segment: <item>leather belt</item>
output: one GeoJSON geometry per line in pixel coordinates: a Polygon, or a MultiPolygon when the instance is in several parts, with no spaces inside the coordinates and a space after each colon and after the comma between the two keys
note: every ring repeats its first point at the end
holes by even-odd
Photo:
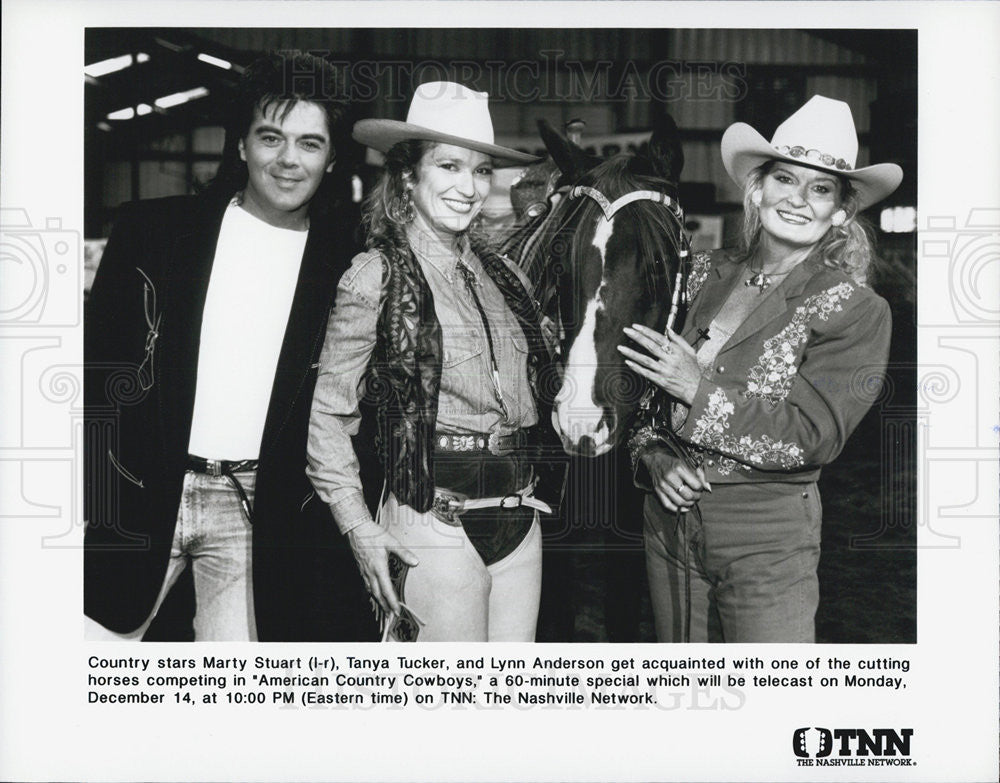
{"type": "Polygon", "coordinates": [[[187,470],[210,475],[216,477],[228,475],[232,473],[255,471],[258,467],[258,460],[245,460],[233,461],[208,459],[188,454],[186,465],[187,470]]]}
{"type": "Polygon", "coordinates": [[[234,473],[256,471],[258,467],[258,460],[247,460],[233,461],[208,459],[188,454],[186,465],[186,469],[194,472],[206,474],[215,477],[225,477],[237,492],[242,509],[249,523],[253,523],[252,506],[245,489],[234,473]]]}
{"type": "Polygon", "coordinates": [[[484,508],[518,508],[524,506],[552,515],[552,509],[547,503],[532,496],[534,485],[532,484],[516,493],[496,497],[482,498],[469,498],[461,494],[436,487],[431,510],[437,518],[453,526],[461,526],[461,520],[458,515],[466,511],[484,508]]]}
{"type": "Polygon", "coordinates": [[[504,456],[528,445],[529,438],[527,430],[521,429],[508,434],[502,435],[498,433],[480,433],[461,435],[436,433],[434,442],[437,449],[442,451],[461,452],[486,451],[496,456],[504,456]]]}
{"type": "Polygon", "coordinates": [[[185,469],[217,477],[237,472],[255,471],[258,466],[258,460],[248,460],[232,461],[207,459],[193,455],[188,455],[185,469]]]}

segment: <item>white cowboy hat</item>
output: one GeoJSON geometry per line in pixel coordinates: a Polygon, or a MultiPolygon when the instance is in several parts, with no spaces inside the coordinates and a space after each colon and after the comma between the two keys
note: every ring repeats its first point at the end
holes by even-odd
{"type": "Polygon", "coordinates": [[[482,152],[502,162],[521,164],[537,162],[541,158],[495,144],[493,127],[488,107],[488,93],[475,91],[455,82],[429,82],[418,86],[411,101],[405,122],[382,119],[363,119],[354,125],[352,136],[356,141],[385,153],[398,142],[409,139],[436,141],[482,152]]]}
{"type": "Polygon", "coordinates": [[[767,161],[776,159],[829,171],[848,179],[859,193],[861,210],[892,194],[903,178],[903,171],[897,164],[885,163],[855,169],[859,144],[850,106],[845,102],[816,95],[778,126],[769,144],[759,133],[746,123],[735,123],[725,131],[721,144],[721,155],[727,172],[740,187],[744,187],[751,171],[767,161]]]}

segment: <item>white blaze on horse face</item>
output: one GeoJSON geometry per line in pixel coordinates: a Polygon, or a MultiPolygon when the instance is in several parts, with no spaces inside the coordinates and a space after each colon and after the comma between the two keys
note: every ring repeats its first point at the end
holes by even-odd
{"type": "Polygon", "coordinates": [[[593,298],[586,305],[582,325],[567,358],[562,386],[555,400],[553,423],[569,450],[576,451],[583,438],[590,438],[594,449],[591,456],[598,456],[612,449],[611,431],[605,420],[605,409],[593,401],[593,392],[598,364],[595,336],[597,316],[604,308],[602,297],[604,284],[603,276],[606,259],[606,248],[614,229],[614,218],[610,221],[600,218],[591,244],[597,249],[601,263],[601,282],[593,298]]]}

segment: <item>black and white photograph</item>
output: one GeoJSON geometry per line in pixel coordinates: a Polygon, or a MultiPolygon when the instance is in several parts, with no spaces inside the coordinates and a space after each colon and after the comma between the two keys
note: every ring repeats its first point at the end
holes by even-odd
{"type": "Polygon", "coordinates": [[[609,780],[992,779],[997,764],[998,684],[997,361],[1000,338],[1000,190],[982,174],[996,167],[996,64],[976,45],[956,53],[966,27],[999,21],[995,5],[934,3],[242,2],[51,5],[53,16],[19,2],[4,10],[3,212],[0,320],[5,413],[2,467],[3,616],[0,772],[7,779],[609,780]],[[27,759],[45,725],[62,737],[43,763],[27,759]],[[198,752],[162,755],[162,739],[177,736],[198,752]],[[625,754],[611,736],[658,752],[625,754]],[[947,702],[962,714],[944,722],[934,704],[947,702]]]}
{"type": "Polygon", "coordinates": [[[105,28],[86,30],[85,144],[88,239],[98,245],[84,319],[87,408],[85,606],[90,634],[165,640],[362,641],[376,639],[369,594],[385,634],[411,641],[813,642],[861,642],[910,643],[916,641],[915,442],[917,108],[916,33],[912,30],[179,29],[105,28]],[[460,170],[444,153],[461,157],[473,179],[422,183],[420,173],[460,170]],[[241,254],[261,251],[262,260],[217,271],[229,236],[241,254]],[[227,225],[245,212],[277,230],[252,236],[227,225]]]}

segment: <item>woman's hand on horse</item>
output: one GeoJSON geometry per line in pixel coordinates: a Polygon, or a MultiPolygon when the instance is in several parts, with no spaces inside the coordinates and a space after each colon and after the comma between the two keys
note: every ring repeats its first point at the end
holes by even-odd
{"type": "Polygon", "coordinates": [[[692,469],[681,460],[661,450],[653,450],[643,455],[642,459],[649,473],[654,492],[663,506],[670,511],[688,511],[700,498],[703,491],[711,491],[711,487],[706,479],[702,468],[692,469]]]}
{"type": "Polygon", "coordinates": [[[626,365],[638,374],[646,378],[675,398],[688,405],[692,403],[696,394],[701,374],[694,349],[670,329],[666,336],[639,324],[624,328],[625,334],[649,353],[645,354],[620,344],[617,349],[626,357],[626,365]]]}
{"type": "Polygon", "coordinates": [[[395,537],[380,527],[374,521],[368,520],[347,532],[347,536],[367,589],[374,599],[386,613],[398,613],[400,608],[399,601],[393,588],[388,566],[388,553],[396,553],[408,566],[416,566],[419,562],[418,558],[398,541],[395,537]]]}

